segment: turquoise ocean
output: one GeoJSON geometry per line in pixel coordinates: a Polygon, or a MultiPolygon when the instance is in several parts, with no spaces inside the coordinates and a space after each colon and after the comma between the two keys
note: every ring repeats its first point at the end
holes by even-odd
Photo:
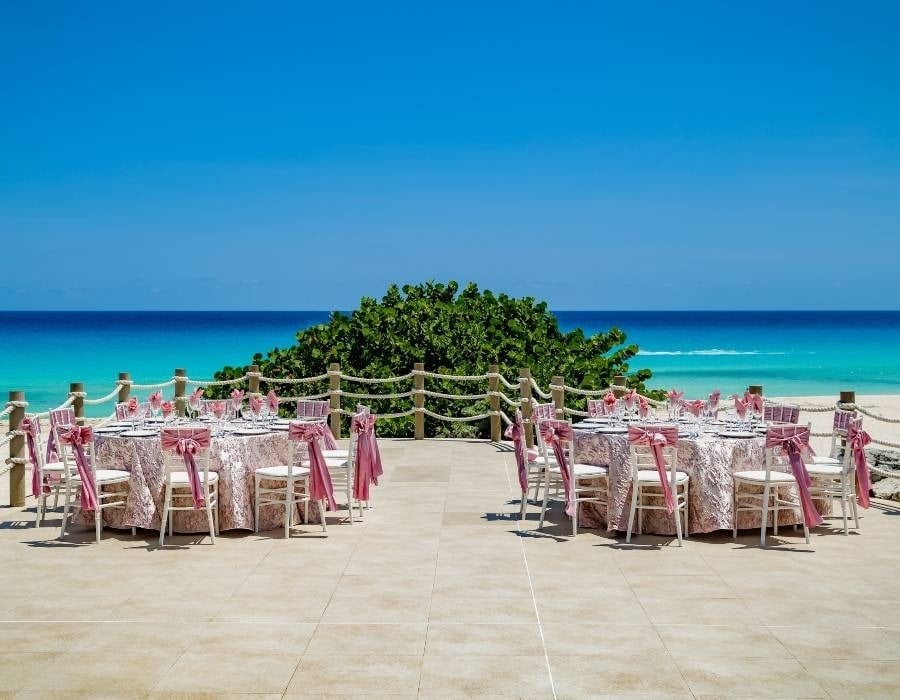
{"type": "MultiPolygon", "coordinates": [[[[617,326],[627,333],[629,341],[641,349],[631,367],[652,369],[651,387],[683,389],[690,395],[701,395],[717,387],[726,395],[744,388],[748,383],[763,384],[768,395],[834,395],[843,388],[870,394],[900,393],[900,311],[749,312],[654,312],[562,311],[555,312],[564,331],[580,326],[587,334],[617,326]]],[[[89,395],[98,396],[112,390],[118,371],[130,371],[135,382],[146,383],[168,380],[175,367],[184,367],[192,378],[208,378],[224,365],[247,365],[254,353],[294,344],[296,331],[327,320],[326,311],[286,312],[0,312],[0,390],[25,389],[33,411],[57,405],[65,398],[70,381],[84,381],[89,395]]]]}

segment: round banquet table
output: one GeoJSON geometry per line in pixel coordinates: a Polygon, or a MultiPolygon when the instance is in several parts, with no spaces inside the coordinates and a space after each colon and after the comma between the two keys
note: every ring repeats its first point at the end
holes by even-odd
{"type": "MultiPolygon", "coordinates": [[[[733,528],[733,472],[764,468],[765,440],[763,436],[744,439],[720,437],[713,433],[701,433],[700,437],[678,437],[678,470],[689,474],[689,533],[704,533],[733,528]]],[[[586,527],[605,528],[609,531],[626,531],[630,512],[632,477],[627,434],[614,434],[575,429],[574,434],[574,461],[578,463],[609,466],[608,509],[599,504],[585,503],[579,508],[579,523],[586,527]]],[[[663,510],[645,510],[643,516],[643,532],[648,534],[675,535],[674,518],[663,510]]],[[[744,511],[738,514],[738,529],[760,528],[759,513],[744,511]]],[[[800,522],[799,509],[786,509],[779,512],[779,525],[792,525],[800,522]]],[[[816,507],[824,514],[830,513],[830,502],[816,501],[816,507]]]]}
{"type": "MultiPolygon", "coordinates": [[[[291,452],[286,431],[272,431],[263,435],[242,436],[229,433],[212,437],[210,448],[210,471],[218,472],[218,509],[220,530],[254,530],[254,512],[255,468],[285,464],[291,452]]],[[[108,488],[128,489],[126,509],[108,509],[103,512],[104,526],[116,528],[134,527],[159,530],[165,489],[164,456],[159,437],[124,437],[112,434],[94,434],[94,460],[99,467],[123,469],[132,473],[129,483],[108,488]]],[[[174,530],[181,533],[209,532],[204,509],[174,512],[174,530]]],[[[260,531],[283,527],[285,508],[275,505],[260,508],[260,531]]],[[[93,515],[80,513],[75,514],[78,522],[93,523],[93,515]]],[[[310,520],[318,521],[318,505],[314,501],[310,506],[310,520]]],[[[296,508],[294,523],[302,523],[302,508],[296,508]]]]}

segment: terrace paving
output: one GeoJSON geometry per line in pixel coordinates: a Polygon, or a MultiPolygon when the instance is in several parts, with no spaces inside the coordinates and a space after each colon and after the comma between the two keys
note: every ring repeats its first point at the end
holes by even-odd
{"type": "Polygon", "coordinates": [[[669,538],[643,536],[627,547],[622,539],[586,529],[573,540],[557,506],[544,533],[536,532],[537,508],[519,523],[514,458],[507,448],[484,442],[381,440],[386,473],[364,522],[351,525],[332,516],[326,538],[314,527],[285,541],[280,533],[224,533],[215,546],[199,536],[177,535],[161,550],[152,532],[130,533],[106,530],[99,546],[87,528],[56,542],[57,515],[35,530],[32,509],[0,509],[0,698],[87,697],[273,697],[392,695],[396,696],[589,697],[898,697],[900,688],[900,509],[878,501],[865,513],[860,534],[841,535],[835,520],[814,531],[811,548],[790,527],[766,550],[757,548],[758,532],[745,532],[734,542],[729,533],[692,537],[679,549],[669,538]]]}

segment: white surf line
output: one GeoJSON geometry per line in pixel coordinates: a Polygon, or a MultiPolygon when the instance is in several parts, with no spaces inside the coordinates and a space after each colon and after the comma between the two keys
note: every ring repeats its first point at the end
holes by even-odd
{"type": "MultiPolygon", "coordinates": [[[[525,547],[523,539],[519,536],[521,549],[533,605],[538,625],[539,634],[544,654],[546,668],[551,686],[552,695],[555,700],[557,700],[557,694],[547,648],[540,614],[536,599],[525,547]]],[[[509,492],[513,494],[513,487],[510,478],[507,460],[508,458],[504,456],[505,473],[507,480],[509,492]]],[[[521,520],[516,519],[516,528],[517,532],[522,532],[521,527],[521,520]]],[[[522,496],[527,499],[527,492],[522,496]]]]}

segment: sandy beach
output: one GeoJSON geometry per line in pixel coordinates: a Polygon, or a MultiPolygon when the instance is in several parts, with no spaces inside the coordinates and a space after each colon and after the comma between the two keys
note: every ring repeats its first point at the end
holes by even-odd
{"type": "MultiPolygon", "coordinates": [[[[801,408],[801,421],[812,423],[812,431],[822,433],[831,431],[832,412],[802,412],[803,407],[812,407],[833,406],[837,396],[805,396],[803,397],[767,397],[772,401],[797,405],[801,408]]],[[[866,395],[857,397],[858,404],[867,410],[889,418],[900,419],[900,395],[866,395]]],[[[864,425],[873,438],[893,442],[900,442],[900,423],[887,423],[864,417],[864,425]]],[[[0,507],[9,505],[9,479],[6,473],[0,476],[0,507]]],[[[829,438],[813,438],[813,448],[821,454],[825,454],[830,444],[829,438]]],[[[0,448],[0,461],[4,461],[8,455],[7,445],[0,448]]]]}

